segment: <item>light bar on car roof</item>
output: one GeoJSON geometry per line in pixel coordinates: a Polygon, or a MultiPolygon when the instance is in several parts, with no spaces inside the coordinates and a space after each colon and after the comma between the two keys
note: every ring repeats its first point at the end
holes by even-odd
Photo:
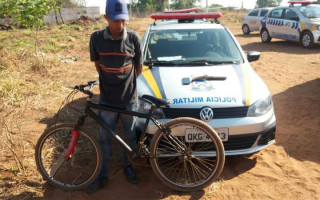
{"type": "Polygon", "coordinates": [[[179,14],[175,13],[167,13],[165,14],[153,14],[152,13],[151,18],[156,20],[159,19],[196,19],[213,18],[221,18],[222,16],[222,14],[220,13],[183,13],[179,14]]]}
{"type": "Polygon", "coordinates": [[[288,1],[288,3],[293,4],[310,4],[318,2],[316,1],[288,1]]]}
{"type": "Polygon", "coordinates": [[[192,8],[188,9],[176,10],[165,11],[162,13],[187,13],[195,11],[200,10],[200,8],[192,8]]]}

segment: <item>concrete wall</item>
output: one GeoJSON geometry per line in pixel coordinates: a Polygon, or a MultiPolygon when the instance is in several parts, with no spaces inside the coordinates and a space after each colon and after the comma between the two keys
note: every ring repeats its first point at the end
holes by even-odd
{"type": "MultiPolygon", "coordinates": [[[[61,10],[61,14],[63,19],[63,21],[75,20],[79,19],[81,15],[84,15],[89,17],[93,19],[96,19],[100,17],[100,8],[98,7],[88,7],[84,8],[64,8],[61,10]]],[[[56,17],[54,12],[51,12],[47,15],[49,16],[44,17],[44,21],[45,23],[49,23],[56,22],[56,17]]],[[[10,18],[5,18],[7,19],[0,18],[0,24],[8,23],[12,21],[12,19],[10,18]]],[[[58,21],[61,22],[62,22],[60,15],[57,12],[58,21]]]]}
{"type": "MultiPolygon", "coordinates": [[[[61,10],[61,14],[64,21],[75,20],[79,19],[81,15],[84,15],[89,17],[93,19],[99,18],[100,16],[100,8],[98,7],[87,7],[85,8],[64,8],[61,10]]],[[[44,21],[45,23],[49,23],[56,22],[56,17],[54,12],[50,12],[48,16],[44,17],[44,21]]],[[[61,18],[58,12],[57,15],[59,22],[61,22],[61,18]]]]}
{"type": "Polygon", "coordinates": [[[0,18],[0,24],[9,24],[12,20],[12,18],[0,18]]]}

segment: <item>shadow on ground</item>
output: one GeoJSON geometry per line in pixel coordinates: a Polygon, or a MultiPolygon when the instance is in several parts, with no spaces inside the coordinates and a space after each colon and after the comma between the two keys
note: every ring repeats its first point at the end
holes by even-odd
{"type": "Polygon", "coordinates": [[[273,95],[273,99],[277,121],[277,125],[276,144],[284,147],[288,155],[302,161],[310,161],[320,163],[320,133],[319,135],[320,129],[320,78],[319,78],[290,88],[280,93],[273,95]]]}
{"type": "Polygon", "coordinates": [[[297,42],[281,40],[277,40],[273,41],[269,42],[271,43],[254,42],[246,44],[241,46],[242,47],[244,51],[249,51],[251,50],[263,52],[272,52],[285,53],[294,55],[297,54],[297,55],[312,54],[319,53],[320,47],[320,45],[316,46],[316,47],[311,49],[307,49],[302,47],[301,43],[297,42]]]}

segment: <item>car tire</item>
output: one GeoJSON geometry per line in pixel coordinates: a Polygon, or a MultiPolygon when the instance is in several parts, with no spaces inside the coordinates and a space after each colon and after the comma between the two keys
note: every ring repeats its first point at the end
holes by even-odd
{"type": "Polygon", "coordinates": [[[302,33],[301,36],[300,40],[303,47],[306,48],[313,48],[314,46],[314,38],[312,33],[308,31],[306,31],[302,33]]]}
{"type": "Polygon", "coordinates": [[[250,29],[248,25],[244,24],[242,27],[243,34],[245,35],[249,35],[250,33],[250,29]]]}
{"type": "Polygon", "coordinates": [[[270,43],[271,39],[272,39],[269,34],[268,30],[264,28],[265,29],[262,29],[260,33],[261,39],[263,43],[270,43]]]}

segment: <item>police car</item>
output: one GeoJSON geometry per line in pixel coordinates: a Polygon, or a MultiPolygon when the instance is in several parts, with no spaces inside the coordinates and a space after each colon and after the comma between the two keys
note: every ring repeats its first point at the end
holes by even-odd
{"type": "MultiPolygon", "coordinates": [[[[224,144],[226,155],[237,155],[254,153],[272,144],[275,140],[276,120],[271,95],[266,85],[250,66],[249,62],[259,59],[260,53],[255,51],[249,51],[245,54],[231,32],[224,26],[218,23],[218,18],[223,16],[219,13],[162,13],[151,15],[155,22],[147,27],[142,43],[144,55],[144,63],[143,72],[137,79],[138,97],[146,94],[161,98],[170,100],[171,104],[158,110],[154,115],[159,121],[164,123],[171,119],[179,117],[193,117],[204,121],[214,128],[220,136],[224,144]],[[161,23],[155,20],[162,20],[161,23]],[[209,21],[203,19],[212,19],[209,21]]],[[[139,110],[146,113],[151,105],[139,98],[139,110]]],[[[147,127],[147,134],[153,135],[158,128],[150,121],[147,127]]],[[[145,119],[137,119],[137,128],[142,130],[145,125],[145,119]]],[[[188,142],[196,142],[201,138],[195,135],[187,139],[188,142]]]]}
{"type": "Polygon", "coordinates": [[[261,22],[262,19],[267,13],[271,8],[259,8],[249,11],[248,13],[243,19],[242,26],[242,30],[244,35],[249,35],[250,33],[251,32],[260,30],[261,22]]]}
{"type": "Polygon", "coordinates": [[[316,1],[289,1],[289,6],[278,7],[273,9],[269,11],[267,15],[263,18],[260,33],[261,38],[262,42],[266,43],[270,42],[272,38],[278,38],[287,40],[298,41],[306,48],[311,48],[315,46],[315,44],[320,44],[320,5],[315,5],[316,1]]]}

